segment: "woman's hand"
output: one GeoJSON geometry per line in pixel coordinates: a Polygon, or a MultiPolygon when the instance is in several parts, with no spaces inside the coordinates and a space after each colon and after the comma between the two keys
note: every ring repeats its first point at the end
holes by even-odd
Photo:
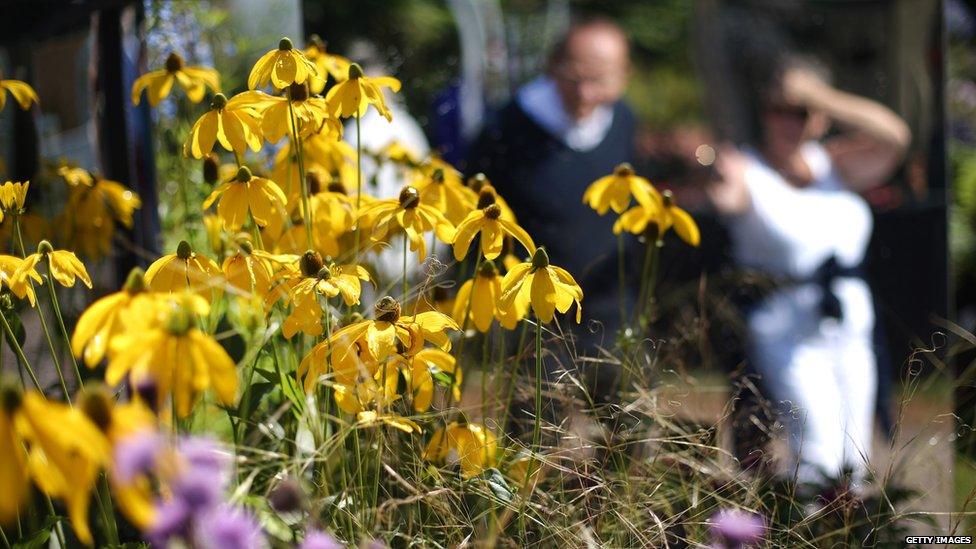
{"type": "Polygon", "coordinates": [[[706,188],[706,192],[717,210],[724,215],[738,215],[747,211],[751,204],[750,193],[745,178],[748,161],[746,156],[732,145],[724,145],[720,148],[716,159],[715,166],[719,179],[706,188]]]}

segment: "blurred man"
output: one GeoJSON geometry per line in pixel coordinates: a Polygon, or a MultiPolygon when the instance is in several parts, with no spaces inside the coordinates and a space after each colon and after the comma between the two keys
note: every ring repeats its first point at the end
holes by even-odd
{"type": "MultiPolygon", "coordinates": [[[[619,163],[631,162],[636,124],[632,111],[621,101],[630,74],[629,43],[621,27],[606,19],[592,19],[575,23],[551,52],[546,73],[519,88],[513,101],[504,107],[472,146],[466,173],[484,172],[514,210],[521,224],[541,246],[545,246],[553,263],[570,270],[584,289],[584,323],[576,329],[578,354],[594,355],[597,346],[612,347],[620,322],[617,241],[611,230],[614,216],[599,216],[581,202],[585,188],[593,181],[612,172],[619,163]]],[[[631,262],[630,270],[637,270],[639,263],[631,262]]]]}

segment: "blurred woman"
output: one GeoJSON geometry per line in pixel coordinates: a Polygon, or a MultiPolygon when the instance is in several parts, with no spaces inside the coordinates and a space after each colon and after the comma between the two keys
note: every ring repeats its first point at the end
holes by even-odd
{"type": "Polygon", "coordinates": [[[736,261],[744,267],[757,269],[780,283],[747,312],[750,362],[772,400],[780,406],[794,461],[789,471],[802,483],[826,484],[850,473],[855,485],[863,480],[871,445],[876,393],[877,365],[873,347],[874,303],[861,267],[872,230],[872,214],[859,193],[884,183],[901,161],[910,141],[910,130],[901,118],[880,103],[838,90],[809,62],[789,61],[757,98],[760,137],[750,146],[739,149],[727,146],[720,151],[716,166],[720,179],[710,190],[710,196],[730,227],[736,261]]]}

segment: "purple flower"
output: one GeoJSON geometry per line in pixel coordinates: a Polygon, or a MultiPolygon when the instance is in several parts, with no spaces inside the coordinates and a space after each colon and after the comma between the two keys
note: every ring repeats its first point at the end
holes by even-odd
{"type": "Polygon", "coordinates": [[[709,521],[712,534],[724,547],[737,548],[754,544],[760,542],[765,534],[766,526],[764,518],[756,513],[734,509],[724,509],[717,512],[709,521]]]}
{"type": "Polygon", "coordinates": [[[188,509],[195,513],[213,508],[221,502],[224,489],[223,483],[220,478],[215,478],[212,472],[202,468],[189,468],[172,481],[171,486],[174,498],[182,501],[188,509]]]}
{"type": "Polygon", "coordinates": [[[114,451],[114,473],[117,480],[123,483],[129,483],[138,476],[150,473],[155,467],[157,458],[164,442],[158,434],[147,431],[140,431],[125,438],[117,445],[114,451]]]}
{"type": "Polygon", "coordinates": [[[188,437],[180,440],[178,448],[180,456],[193,468],[199,469],[212,475],[223,477],[230,456],[212,439],[204,437],[188,437]]]}
{"type": "Polygon", "coordinates": [[[202,516],[197,523],[196,536],[199,546],[208,549],[248,549],[264,547],[265,543],[262,530],[254,517],[242,509],[229,506],[222,506],[202,516]]]}
{"type": "Polygon", "coordinates": [[[170,539],[176,537],[184,537],[189,529],[190,512],[182,502],[177,500],[172,500],[160,503],[156,507],[156,513],[155,520],[146,533],[146,538],[152,547],[166,547],[170,539]]]}
{"type": "Polygon", "coordinates": [[[330,535],[316,530],[310,530],[306,535],[304,540],[298,549],[343,549],[343,546],[334,538],[330,535]]]}

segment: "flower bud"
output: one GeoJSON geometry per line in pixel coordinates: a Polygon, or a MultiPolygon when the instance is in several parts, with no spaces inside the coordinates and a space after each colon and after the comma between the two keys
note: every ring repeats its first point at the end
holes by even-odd
{"type": "Polygon", "coordinates": [[[293,49],[293,44],[291,40],[286,37],[280,38],[278,49],[282,51],[288,51],[293,49]]]}
{"type": "Polygon", "coordinates": [[[123,288],[129,295],[140,293],[146,290],[146,285],[144,276],[145,274],[141,268],[137,267],[131,270],[127,278],[123,288]]]}

